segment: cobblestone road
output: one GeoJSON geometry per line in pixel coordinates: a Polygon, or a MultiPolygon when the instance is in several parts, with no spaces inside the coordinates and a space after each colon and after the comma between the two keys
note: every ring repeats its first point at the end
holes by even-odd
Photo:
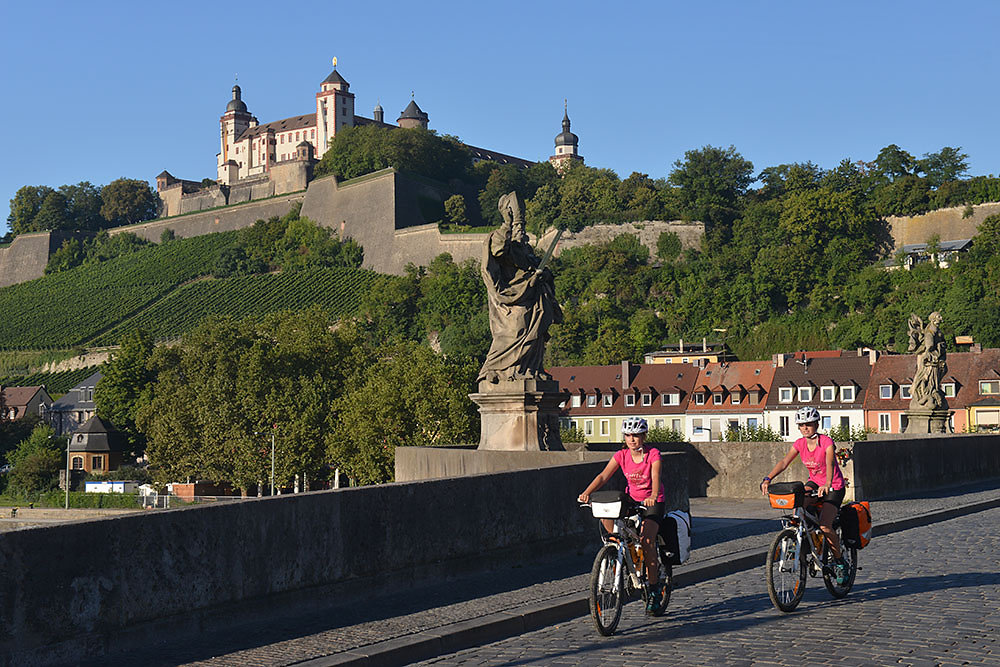
{"type": "Polygon", "coordinates": [[[785,615],[770,606],[761,568],[708,581],[675,592],[666,617],[648,619],[637,602],[626,606],[618,633],[609,639],[600,637],[587,617],[518,637],[422,663],[437,665],[763,665],[1000,665],[1000,508],[926,526],[879,537],[860,554],[861,569],[853,593],[841,601],[832,600],[820,579],[809,579],[806,596],[796,612],[785,615]]]}

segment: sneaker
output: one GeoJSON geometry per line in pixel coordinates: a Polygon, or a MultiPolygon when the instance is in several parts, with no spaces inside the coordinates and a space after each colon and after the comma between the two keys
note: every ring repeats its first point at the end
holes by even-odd
{"type": "Polygon", "coordinates": [[[848,579],[848,566],[844,558],[836,559],[834,568],[836,583],[841,586],[847,583],[848,579]]]}
{"type": "Polygon", "coordinates": [[[659,611],[663,596],[661,583],[651,585],[646,609],[647,614],[654,614],[659,611]]]}

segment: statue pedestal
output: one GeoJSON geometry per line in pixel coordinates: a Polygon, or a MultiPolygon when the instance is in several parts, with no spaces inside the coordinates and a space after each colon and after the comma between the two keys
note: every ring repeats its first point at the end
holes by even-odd
{"type": "Polygon", "coordinates": [[[903,413],[907,418],[907,425],[904,433],[915,435],[933,433],[946,433],[950,432],[949,424],[950,410],[908,410],[903,413]]]}
{"type": "Polygon", "coordinates": [[[479,407],[481,418],[481,437],[478,450],[525,451],[564,451],[559,432],[559,404],[567,397],[559,392],[558,382],[553,380],[522,380],[491,383],[485,381],[479,382],[479,392],[468,395],[479,407]]]}

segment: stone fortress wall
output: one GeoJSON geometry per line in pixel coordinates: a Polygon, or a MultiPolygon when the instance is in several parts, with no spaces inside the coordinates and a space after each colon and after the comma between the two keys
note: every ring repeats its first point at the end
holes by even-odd
{"type": "MultiPolygon", "coordinates": [[[[457,262],[480,258],[485,235],[477,233],[442,234],[434,221],[449,193],[441,184],[388,169],[339,183],[333,175],[313,180],[305,190],[287,191],[305,183],[300,174],[291,172],[280,178],[246,179],[225,193],[217,186],[197,195],[186,194],[182,199],[179,185],[175,207],[191,208],[192,212],[110,230],[111,234],[131,232],[156,243],[166,228],[182,238],[249,227],[257,220],[286,214],[295,203],[302,203],[302,214],[331,229],[343,238],[353,238],[365,248],[364,267],[378,272],[402,274],[407,263],[425,265],[445,251],[457,262]],[[222,198],[230,204],[214,209],[222,198]]],[[[895,250],[905,244],[926,242],[932,234],[939,234],[942,241],[972,238],[985,216],[1000,212],[1000,202],[974,206],[972,216],[964,217],[966,207],[944,209],[917,216],[889,218],[895,250]]],[[[662,230],[677,233],[684,248],[699,246],[705,230],[701,222],[647,221],[619,225],[597,225],[576,233],[564,232],[555,255],[570,247],[607,241],[622,233],[636,234],[655,258],[657,240],[662,230]]],[[[10,246],[0,249],[0,288],[41,277],[50,254],[60,247],[68,234],[41,232],[18,236],[10,246]]],[[[546,234],[538,245],[547,248],[554,230],[546,234]]]]}

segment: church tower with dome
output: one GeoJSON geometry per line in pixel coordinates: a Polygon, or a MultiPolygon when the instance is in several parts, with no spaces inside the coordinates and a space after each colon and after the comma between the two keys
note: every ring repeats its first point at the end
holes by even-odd
{"type": "Polygon", "coordinates": [[[564,117],[562,121],[562,132],[555,137],[555,154],[550,157],[549,161],[556,169],[559,173],[563,173],[572,163],[576,162],[583,163],[583,158],[578,151],[578,137],[570,131],[570,120],[568,117],[568,105],[564,104],[564,117]]]}

